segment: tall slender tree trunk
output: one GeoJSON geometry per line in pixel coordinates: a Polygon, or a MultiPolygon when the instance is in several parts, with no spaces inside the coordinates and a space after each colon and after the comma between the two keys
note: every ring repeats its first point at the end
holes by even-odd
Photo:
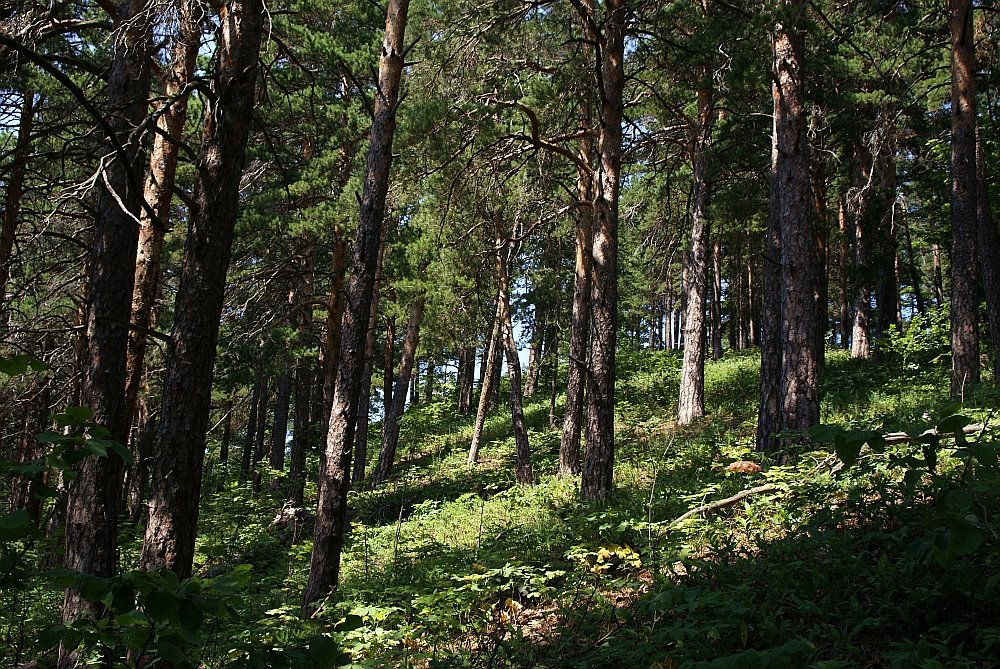
{"type": "MultiPolygon", "coordinates": [[[[114,440],[126,444],[129,431],[124,409],[129,310],[133,282],[137,236],[136,222],[143,196],[136,175],[142,172],[143,155],[137,138],[129,142],[130,135],[146,116],[149,87],[150,31],[142,0],[122,0],[116,8],[115,22],[118,29],[108,81],[110,125],[115,134],[114,144],[125,147],[123,152],[109,151],[113,156],[101,171],[91,258],[86,332],[87,354],[83,372],[82,401],[93,410],[94,421],[105,426],[114,440]]],[[[117,566],[117,522],[123,464],[119,457],[110,453],[107,457],[88,456],[80,463],[78,476],[69,489],[66,523],[66,569],[102,577],[113,576],[117,566]]],[[[102,607],[85,601],[77,590],[67,590],[62,612],[65,624],[75,620],[88,609],[100,614],[102,607]]],[[[61,668],[76,666],[75,654],[62,647],[58,663],[61,668]]]]}
{"type": "Polygon", "coordinates": [[[192,78],[200,44],[203,9],[198,0],[180,0],[178,32],[173,45],[170,67],[163,74],[163,101],[159,106],[157,123],[144,190],[144,197],[148,205],[140,218],[133,292],[131,306],[131,322],[134,326],[129,333],[126,390],[126,419],[130,424],[134,419],[138,394],[141,387],[148,333],[155,325],[154,304],[160,279],[160,259],[164,238],[169,225],[170,209],[174,187],[179,145],[187,118],[188,94],[186,88],[192,78]]]}
{"type": "Polygon", "coordinates": [[[385,482],[392,471],[399,439],[400,421],[405,407],[406,389],[410,382],[414,366],[417,348],[419,344],[419,336],[426,300],[424,295],[420,295],[410,304],[406,332],[402,346],[399,372],[396,379],[392,405],[385,415],[383,425],[382,441],[377,466],[372,478],[373,485],[379,485],[385,482]]]}
{"type": "Polygon", "coordinates": [[[6,300],[6,290],[10,275],[14,243],[20,216],[28,163],[30,155],[34,118],[36,112],[40,106],[41,101],[35,102],[36,94],[30,86],[23,90],[17,139],[6,179],[6,188],[0,233],[0,328],[5,324],[6,300]]]}
{"type": "Polygon", "coordinates": [[[978,279],[976,263],[977,199],[976,158],[976,112],[975,41],[972,18],[973,6],[971,0],[949,0],[951,43],[951,156],[952,178],[951,211],[952,237],[951,268],[951,345],[952,359],[951,392],[953,398],[962,399],[966,387],[980,381],[978,329],[978,279]]]}
{"type": "Polygon", "coordinates": [[[459,349],[459,367],[457,384],[458,386],[458,410],[460,415],[464,416],[468,416],[471,411],[476,355],[476,347],[465,345],[459,349]]]}
{"type": "Polygon", "coordinates": [[[534,321],[532,325],[532,335],[527,372],[524,378],[524,384],[523,393],[524,397],[531,397],[536,393],[542,364],[542,357],[546,327],[547,315],[542,306],[536,303],[534,311],[534,321]]]}
{"type": "Polygon", "coordinates": [[[232,433],[232,428],[233,406],[231,397],[226,400],[222,409],[224,413],[223,422],[223,431],[220,442],[219,459],[219,463],[222,469],[224,475],[225,475],[228,464],[232,433]]]}
{"type": "MultiPolygon", "coordinates": [[[[618,204],[622,142],[625,34],[626,8],[624,0],[608,0],[603,6],[605,15],[598,21],[592,6],[589,12],[590,20],[603,27],[600,42],[599,84],[600,92],[600,130],[598,134],[598,167],[594,175],[594,212],[591,275],[591,329],[587,395],[586,449],[582,472],[581,497],[588,500],[604,499],[610,496],[612,490],[615,449],[614,419],[618,306],[618,204]]],[[[579,6],[586,6],[591,0],[583,0],[579,6]]]]}
{"type": "Polygon", "coordinates": [[[485,357],[485,363],[481,369],[481,381],[480,394],[469,453],[467,460],[470,465],[477,462],[481,438],[495,378],[495,369],[499,366],[498,355],[498,349],[500,345],[501,327],[501,307],[498,300],[489,345],[485,357]]]}
{"type": "Polygon", "coordinates": [[[383,237],[376,266],[376,277],[371,309],[365,343],[365,359],[362,374],[356,443],[356,450],[352,480],[355,484],[364,480],[367,460],[371,399],[371,385],[374,366],[375,344],[375,335],[378,323],[378,310],[380,299],[380,288],[385,249],[385,241],[383,237]]]}
{"type": "Polygon", "coordinates": [[[322,377],[323,419],[321,423],[320,439],[325,445],[328,432],[330,408],[332,406],[334,390],[339,362],[345,306],[344,295],[344,286],[348,267],[346,254],[347,246],[343,231],[337,230],[332,257],[331,288],[327,303],[327,315],[320,354],[322,377]]]}
{"type": "MultiPolygon", "coordinates": [[[[774,32],[775,124],[777,159],[774,177],[781,192],[779,215],[781,234],[781,269],[782,273],[781,310],[782,371],[781,386],[783,429],[802,429],[819,423],[819,396],[818,389],[821,361],[817,345],[820,340],[816,301],[820,281],[815,227],[811,213],[803,79],[804,32],[787,17],[779,21],[774,32]]],[[[806,0],[788,0],[787,5],[796,9],[804,9],[806,0]]]]}
{"type": "Polygon", "coordinates": [[[241,483],[247,481],[250,477],[258,423],[261,418],[258,414],[258,408],[261,396],[264,392],[265,380],[263,368],[259,367],[256,372],[249,402],[249,412],[241,455],[239,479],[241,483]]]}
{"type": "Polygon", "coordinates": [[[1000,385],[1000,243],[993,217],[988,187],[988,176],[986,170],[986,162],[982,147],[981,132],[977,127],[976,141],[977,165],[977,233],[979,265],[982,273],[983,287],[987,308],[990,342],[990,354],[994,385],[1000,385]]]}
{"type": "Polygon", "coordinates": [[[912,242],[906,210],[905,200],[901,200],[898,217],[903,235],[906,253],[906,267],[913,294],[916,309],[918,314],[922,316],[926,315],[926,304],[921,283],[922,279],[917,264],[912,242]]]}
{"type": "Polygon", "coordinates": [[[842,195],[838,200],[838,224],[840,243],[840,251],[838,256],[839,290],[838,294],[839,304],[839,309],[841,348],[846,349],[850,348],[851,335],[849,285],[847,273],[847,259],[851,246],[847,234],[847,217],[845,201],[842,195]]]}
{"type": "Polygon", "coordinates": [[[252,453],[251,488],[255,494],[260,492],[262,480],[261,464],[265,454],[265,439],[267,424],[268,406],[271,392],[269,379],[265,375],[261,393],[258,397],[257,412],[257,418],[252,453]]]}
{"type": "Polygon", "coordinates": [[[498,239],[496,264],[497,268],[499,314],[503,330],[502,335],[510,384],[509,397],[516,448],[515,478],[520,485],[530,485],[533,481],[533,477],[526,423],[524,417],[521,390],[521,371],[517,348],[514,338],[509,297],[509,286],[508,261],[509,245],[504,243],[504,239],[498,239]]]}
{"type": "MultiPolygon", "coordinates": [[[[591,259],[593,211],[593,185],[590,174],[579,168],[577,177],[578,191],[578,206],[575,213],[575,257],[573,294],[568,359],[567,393],[560,445],[560,457],[559,476],[580,474],[580,446],[587,377],[587,357],[589,348],[591,259]]],[[[593,164],[591,142],[587,137],[580,141],[579,159],[583,165],[593,164]]]]}
{"type": "Polygon", "coordinates": [[[383,377],[382,381],[383,389],[383,414],[388,411],[393,399],[393,385],[395,378],[393,371],[394,369],[396,326],[395,317],[391,315],[387,317],[385,337],[383,351],[383,377]]]}
{"type": "Polygon", "coordinates": [[[311,396],[313,384],[311,362],[300,358],[295,364],[293,433],[289,461],[289,476],[287,501],[294,508],[302,508],[304,497],[306,456],[309,445],[310,428],[311,396]]]}
{"type": "Polygon", "coordinates": [[[385,215],[385,205],[392,159],[391,147],[396,121],[404,54],[404,34],[409,0],[389,0],[385,33],[380,59],[377,90],[359,225],[345,293],[347,301],[353,308],[344,311],[341,347],[324,458],[321,469],[310,571],[304,595],[304,605],[308,607],[338,586],[341,551],[347,526],[347,496],[364,358],[364,347],[375,281],[376,267],[385,215]]]}
{"type": "Polygon", "coordinates": [[[709,75],[706,71],[703,75],[709,80],[698,90],[698,117],[690,151],[693,170],[691,247],[685,257],[686,299],[684,350],[679,394],[678,425],[687,425],[704,415],[704,373],[706,353],[706,312],[710,240],[709,224],[707,218],[709,191],[707,175],[711,137],[712,116],[714,104],[709,75]]]}
{"type": "Polygon", "coordinates": [[[713,324],[712,331],[712,359],[719,360],[723,357],[722,314],[722,257],[721,234],[717,234],[714,241],[712,254],[713,262],[713,274],[712,307],[711,311],[713,324]]]}
{"type": "Polygon", "coordinates": [[[203,458],[210,411],[214,361],[222,311],[226,277],[239,205],[239,190],[256,88],[257,64],[263,28],[263,7],[260,0],[230,0],[219,9],[217,34],[217,64],[211,83],[214,95],[206,101],[203,137],[197,165],[194,194],[171,335],[172,348],[165,374],[148,519],[140,561],[142,569],[167,568],[182,579],[191,575],[200,499],[203,458]]]}
{"type": "MultiPolygon", "coordinates": [[[[291,395],[292,377],[292,370],[286,370],[279,376],[277,384],[277,394],[274,412],[274,419],[271,434],[271,439],[269,459],[269,468],[274,471],[283,471],[285,467],[285,455],[291,395]]],[[[270,485],[271,490],[278,490],[281,486],[281,478],[273,475],[270,485]]]]}

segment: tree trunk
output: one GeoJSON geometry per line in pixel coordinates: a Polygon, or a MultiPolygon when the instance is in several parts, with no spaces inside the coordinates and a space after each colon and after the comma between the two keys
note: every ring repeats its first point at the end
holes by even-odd
{"type": "Polygon", "coordinates": [[[951,396],[962,400],[966,386],[978,383],[980,379],[978,328],[978,280],[976,262],[977,199],[976,158],[976,118],[975,39],[972,20],[972,0],[950,0],[951,64],[951,135],[952,190],[951,203],[952,241],[951,264],[951,347],[952,357],[951,396]]]}
{"type": "Polygon", "coordinates": [[[404,32],[409,0],[389,0],[385,34],[379,65],[379,83],[375,103],[360,220],[345,293],[347,301],[352,307],[344,312],[341,346],[324,460],[320,474],[319,492],[309,577],[304,596],[304,603],[307,607],[337,587],[344,534],[347,528],[346,507],[364,355],[364,347],[375,281],[375,271],[382,233],[392,157],[391,146],[395,128],[404,53],[404,32]]]}
{"type": "Polygon", "coordinates": [[[869,359],[871,355],[871,297],[873,241],[874,234],[871,211],[874,207],[869,206],[870,192],[873,187],[873,171],[875,159],[865,143],[859,140],[855,147],[854,156],[854,167],[851,206],[854,222],[854,237],[853,242],[855,275],[853,308],[854,316],[851,340],[852,344],[851,357],[858,359],[869,359]]]}
{"type": "MultiPolygon", "coordinates": [[[[595,163],[595,147],[592,138],[584,136],[578,141],[577,196],[577,206],[574,212],[575,254],[570,332],[568,346],[566,400],[560,444],[559,476],[580,474],[580,447],[587,378],[590,320],[591,278],[594,208],[594,181],[589,170],[595,163]]],[[[593,123],[591,105],[588,97],[582,103],[581,126],[587,130],[593,123]]],[[[595,37],[590,29],[585,27],[585,34],[590,38],[595,37]]]]}
{"type": "Polygon", "coordinates": [[[261,393],[258,398],[257,417],[252,454],[251,487],[254,493],[259,493],[262,481],[261,463],[264,457],[265,449],[265,439],[267,423],[268,406],[271,392],[269,380],[265,377],[261,393]]]}
{"type": "MultiPolygon", "coordinates": [[[[277,384],[277,394],[274,412],[274,420],[272,428],[269,461],[269,466],[272,471],[284,471],[291,392],[292,378],[291,370],[287,370],[279,376],[277,384]]],[[[278,490],[281,486],[281,478],[272,473],[272,479],[270,483],[271,490],[278,490]]]]}
{"type": "Polygon", "coordinates": [[[534,306],[534,321],[532,327],[532,335],[527,372],[525,376],[523,392],[524,397],[531,397],[536,393],[541,369],[544,338],[546,327],[546,313],[537,302],[534,306]]]}
{"type": "MultiPolygon", "coordinates": [[[[45,445],[37,440],[37,435],[44,431],[49,423],[49,418],[52,401],[52,380],[49,372],[38,376],[34,379],[27,394],[17,452],[19,464],[36,464],[45,457],[45,445]]],[[[37,526],[41,522],[42,500],[38,495],[45,480],[45,472],[24,474],[14,480],[14,488],[11,504],[11,508],[26,511],[33,524],[37,526]]],[[[51,348],[51,336],[47,337],[46,350],[51,348]]]]}
{"type": "Polygon", "coordinates": [[[847,235],[847,217],[845,201],[843,195],[839,198],[838,213],[838,227],[840,235],[840,252],[838,258],[839,286],[839,309],[841,340],[840,344],[843,349],[849,349],[851,339],[849,286],[847,272],[847,258],[851,247],[847,235]]]}
{"type": "MultiPolygon", "coordinates": [[[[108,80],[109,123],[115,134],[113,144],[125,147],[123,152],[112,149],[113,158],[103,167],[99,188],[91,260],[86,330],[87,356],[83,372],[82,401],[93,410],[93,420],[107,428],[112,439],[125,444],[129,433],[124,409],[125,367],[130,303],[134,274],[137,237],[136,218],[140,210],[142,194],[136,174],[141,174],[142,154],[138,141],[129,141],[131,132],[145,119],[149,89],[150,31],[142,0],[123,0],[117,7],[114,55],[108,80]]],[[[79,465],[79,475],[70,487],[67,503],[65,567],[71,570],[100,577],[112,577],[117,567],[117,521],[123,465],[119,457],[111,453],[106,457],[87,456],[79,465]]],[[[62,613],[64,624],[74,621],[88,608],[99,614],[104,607],[86,602],[76,590],[67,590],[62,613]]],[[[60,648],[59,668],[75,666],[76,655],[60,648]]]]}
{"type": "Polygon", "coordinates": [[[516,448],[515,478],[520,485],[529,485],[533,483],[532,466],[521,392],[521,370],[516,343],[514,339],[509,297],[508,253],[510,247],[501,239],[497,239],[497,268],[499,316],[503,327],[503,339],[510,385],[509,397],[516,448]]]}
{"type": "MultiPolygon", "coordinates": [[[[777,159],[774,177],[781,192],[779,218],[781,233],[781,267],[782,275],[781,308],[782,374],[781,379],[782,429],[802,429],[819,423],[819,398],[818,387],[821,362],[816,343],[820,341],[816,302],[820,281],[815,227],[810,213],[809,182],[803,76],[804,36],[799,27],[782,19],[776,26],[773,43],[775,88],[775,124],[777,159]]],[[[805,0],[789,0],[789,6],[804,8],[805,0]]]]}
{"type": "Polygon", "coordinates": [[[680,386],[677,424],[686,426],[704,415],[704,372],[706,353],[706,312],[710,239],[707,212],[709,193],[707,175],[711,137],[712,116],[714,104],[712,90],[707,82],[698,91],[698,117],[690,150],[693,178],[691,247],[685,258],[685,288],[686,300],[684,350],[680,386]]]}
{"type": "Polygon", "coordinates": [[[499,366],[498,355],[498,349],[500,345],[501,325],[501,307],[498,300],[491,336],[485,358],[485,363],[481,369],[481,381],[480,394],[469,453],[467,460],[470,465],[477,463],[480,442],[495,378],[495,369],[499,366]]]}
{"type": "MultiPolygon", "coordinates": [[[[592,4],[588,12],[591,23],[603,26],[598,79],[600,83],[600,127],[598,139],[599,165],[594,174],[594,213],[591,270],[591,319],[590,356],[588,369],[586,447],[581,486],[581,497],[586,500],[604,499],[610,496],[612,488],[615,445],[614,430],[618,285],[617,280],[619,176],[621,163],[626,6],[622,0],[608,0],[604,5],[604,20],[598,20],[592,4]]],[[[592,0],[582,0],[580,7],[587,6],[592,0]]]]}
{"type": "Polygon", "coordinates": [[[320,442],[325,444],[328,432],[330,408],[332,404],[340,353],[345,306],[344,297],[344,285],[347,271],[346,244],[343,233],[337,230],[332,257],[331,277],[332,281],[330,294],[327,301],[327,314],[320,356],[322,376],[323,419],[321,423],[320,442]]]}
{"type": "Polygon", "coordinates": [[[376,276],[372,302],[365,344],[365,358],[361,382],[355,457],[352,481],[356,483],[364,480],[367,461],[371,398],[371,387],[374,362],[375,333],[378,321],[378,310],[380,299],[380,288],[385,249],[385,241],[383,235],[376,267],[376,276]]]}
{"type": "Polygon", "coordinates": [[[722,315],[722,257],[721,234],[716,234],[713,246],[713,280],[712,303],[712,358],[719,361],[723,356],[722,315]]]}
{"type": "Polygon", "coordinates": [[[898,216],[905,243],[906,257],[906,266],[913,293],[917,313],[923,317],[926,313],[926,306],[921,285],[921,276],[916,261],[906,211],[905,201],[901,201],[900,207],[898,216]]]}
{"type": "Polygon", "coordinates": [[[232,435],[232,421],[233,409],[232,400],[230,396],[226,401],[223,407],[224,414],[223,421],[223,431],[220,443],[219,457],[219,461],[224,477],[227,469],[232,435]]]}
{"type": "Polygon", "coordinates": [[[140,217],[133,291],[131,301],[131,322],[135,327],[129,331],[126,390],[126,419],[130,425],[135,416],[137,398],[142,381],[148,330],[154,329],[156,320],[153,308],[160,279],[160,258],[165,234],[169,226],[170,208],[174,187],[179,145],[187,118],[188,94],[186,88],[192,78],[201,41],[201,28],[204,11],[198,0],[181,0],[177,30],[170,66],[163,74],[163,94],[165,99],[159,106],[157,123],[144,190],[144,197],[148,205],[140,217]]]}
{"type": "Polygon", "coordinates": [[[299,359],[295,366],[293,434],[289,460],[288,492],[287,500],[293,508],[303,507],[304,495],[306,454],[309,444],[311,397],[313,382],[311,360],[299,359]]]}
{"type": "Polygon", "coordinates": [[[993,217],[988,187],[988,182],[980,132],[977,127],[976,143],[977,159],[977,233],[979,265],[982,273],[983,289],[986,300],[990,342],[990,357],[994,385],[1000,385],[1000,245],[993,217]]]}
{"type": "Polygon", "coordinates": [[[387,316],[386,331],[383,352],[383,415],[388,411],[393,401],[394,365],[395,352],[396,324],[394,316],[387,316]]]}
{"type": "Polygon", "coordinates": [[[471,411],[471,404],[474,378],[476,355],[476,346],[462,346],[459,351],[459,366],[457,383],[458,389],[458,411],[461,416],[468,416],[471,411]]]}
{"type": "Polygon", "coordinates": [[[6,300],[6,289],[10,276],[13,248],[20,216],[26,172],[30,154],[34,116],[42,101],[35,102],[35,92],[30,86],[24,90],[20,114],[17,139],[6,179],[6,189],[0,234],[0,328],[5,324],[6,300]]]}
{"type": "Polygon", "coordinates": [[[425,305],[425,298],[422,294],[410,305],[406,332],[402,347],[399,372],[396,379],[392,405],[385,415],[383,423],[382,441],[377,466],[372,478],[373,487],[385,482],[392,471],[398,443],[400,428],[399,422],[405,409],[406,389],[410,381],[414,367],[416,351],[419,344],[419,333],[425,305]]]}
{"type": "Polygon", "coordinates": [[[249,402],[249,412],[244,440],[241,455],[241,463],[239,477],[239,482],[243,483],[250,478],[253,459],[255,440],[258,424],[261,418],[258,414],[258,409],[265,385],[264,373],[262,368],[257,368],[249,402]]]}
{"type": "Polygon", "coordinates": [[[206,99],[203,138],[197,165],[193,202],[171,334],[172,350],[167,362],[150,499],[149,516],[139,565],[144,569],[167,568],[183,579],[191,575],[198,516],[203,459],[210,411],[214,361],[224,298],[225,283],[239,203],[239,192],[256,86],[258,56],[263,29],[263,8],[260,0],[231,0],[219,10],[219,23],[216,35],[218,62],[211,84],[215,96],[206,99]]]}

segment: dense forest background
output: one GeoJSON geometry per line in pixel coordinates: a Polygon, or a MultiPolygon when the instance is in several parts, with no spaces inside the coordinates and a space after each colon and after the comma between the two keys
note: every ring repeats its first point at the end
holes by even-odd
{"type": "Polygon", "coordinates": [[[777,0],[388,1],[130,0],[0,2],[0,456],[7,506],[0,520],[0,661],[6,666],[312,666],[989,667],[999,657],[995,419],[1000,375],[1000,249],[990,204],[997,192],[997,12],[992,2],[777,0]]]}

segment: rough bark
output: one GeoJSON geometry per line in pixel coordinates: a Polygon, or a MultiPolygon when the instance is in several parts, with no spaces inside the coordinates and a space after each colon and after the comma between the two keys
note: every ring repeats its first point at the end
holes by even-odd
{"type": "Polygon", "coordinates": [[[382,380],[383,390],[383,413],[387,412],[393,400],[394,366],[395,351],[396,325],[395,316],[387,316],[386,329],[383,350],[383,376],[382,380]]]}
{"type": "Polygon", "coordinates": [[[420,329],[426,301],[425,296],[421,295],[410,305],[406,332],[403,342],[399,370],[396,379],[392,405],[386,413],[383,423],[382,441],[377,465],[372,478],[373,485],[377,486],[385,482],[392,471],[399,439],[400,423],[405,407],[406,389],[411,380],[419,339],[420,329]]]}
{"type": "MultiPolygon", "coordinates": [[[[604,14],[599,21],[593,8],[586,12],[590,20],[602,26],[599,68],[600,128],[598,135],[598,168],[594,174],[594,213],[591,270],[591,329],[587,395],[586,451],[582,471],[581,498],[591,500],[608,498],[612,491],[615,448],[614,430],[618,285],[617,281],[618,249],[618,202],[622,145],[625,34],[626,6],[622,0],[609,0],[603,5],[604,14]]],[[[586,6],[591,0],[583,0],[579,6],[586,6]]]]}
{"type": "Polygon", "coordinates": [[[173,46],[170,67],[163,72],[163,100],[158,107],[157,131],[154,135],[148,170],[144,187],[144,198],[149,207],[143,210],[140,220],[131,308],[131,322],[134,326],[129,333],[126,390],[126,419],[130,423],[134,420],[138,395],[142,380],[148,331],[155,327],[154,303],[160,278],[160,259],[164,238],[169,225],[170,208],[174,187],[179,145],[187,116],[188,94],[186,88],[192,78],[200,43],[203,8],[197,0],[181,0],[177,33],[173,46]]]}
{"type": "Polygon", "coordinates": [[[846,349],[850,348],[851,330],[849,286],[847,272],[847,260],[850,248],[850,244],[847,234],[847,211],[844,197],[840,197],[838,207],[838,225],[840,244],[840,251],[838,255],[839,288],[838,295],[838,308],[840,324],[840,342],[841,348],[846,349]]]}
{"type": "Polygon", "coordinates": [[[261,464],[265,453],[265,438],[267,427],[268,408],[271,390],[269,379],[265,375],[257,406],[257,418],[255,429],[252,453],[251,472],[251,488],[254,493],[258,493],[261,489],[262,478],[261,464]]]}
{"type": "MultiPolygon", "coordinates": [[[[815,228],[811,214],[803,77],[804,33],[788,18],[782,18],[775,27],[773,46],[774,59],[775,123],[777,154],[774,177],[781,194],[779,201],[779,223],[781,231],[781,269],[782,273],[781,310],[782,371],[781,386],[783,429],[797,429],[809,427],[819,422],[819,397],[818,388],[821,363],[816,344],[819,340],[816,301],[820,281],[815,228]]],[[[804,7],[804,0],[789,0],[788,6],[799,9],[804,7]]]]}
{"type": "MultiPolygon", "coordinates": [[[[91,257],[86,334],[87,354],[83,372],[82,402],[93,410],[94,421],[105,426],[116,441],[127,443],[128,431],[124,409],[125,367],[130,302],[133,282],[137,236],[136,219],[140,210],[142,194],[135,174],[141,174],[143,161],[138,139],[129,140],[131,132],[145,119],[149,86],[149,28],[142,0],[122,0],[116,11],[117,36],[108,83],[108,121],[125,153],[109,152],[115,156],[102,165],[91,257]]],[[[66,526],[66,568],[106,578],[114,574],[117,564],[117,521],[123,463],[116,455],[88,457],[81,462],[78,477],[68,491],[66,526]]],[[[63,605],[63,622],[71,622],[89,609],[99,614],[103,607],[86,602],[76,590],[68,590],[63,605]]],[[[59,667],[75,666],[76,658],[73,653],[60,649],[59,667]]]]}
{"type": "Polygon", "coordinates": [[[342,330],[345,307],[344,296],[344,287],[347,269],[346,241],[342,232],[337,230],[332,258],[331,278],[332,282],[330,295],[327,300],[327,316],[324,328],[320,359],[322,378],[323,417],[320,433],[320,443],[325,443],[328,433],[330,409],[332,405],[342,339],[342,330]]]}
{"type": "Polygon", "coordinates": [[[364,347],[375,280],[375,270],[381,238],[392,157],[391,148],[394,131],[403,65],[404,35],[409,0],[390,0],[378,74],[379,83],[375,103],[360,220],[345,294],[351,309],[345,310],[342,329],[342,339],[324,460],[322,464],[309,579],[304,594],[304,603],[307,607],[336,588],[339,580],[341,550],[347,525],[347,497],[364,355],[364,347]]]}
{"type": "Polygon", "coordinates": [[[206,99],[203,138],[196,166],[195,187],[171,334],[172,349],[166,367],[147,524],[140,561],[142,569],[167,568],[183,579],[191,575],[198,516],[203,460],[211,403],[213,371],[228,266],[239,203],[239,190],[256,88],[257,64],[263,28],[263,7],[260,0],[230,0],[218,10],[217,65],[211,83],[214,95],[206,99]]]}
{"type": "Polygon", "coordinates": [[[6,188],[0,233],[0,325],[5,324],[6,300],[6,290],[10,275],[14,243],[20,215],[28,162],[30,154],[34,117],[41,102],[36,103],[34,90],[29,87],[24,90],[20,114],[17,139],[6,179],[6,188]]]}
{"type": "Polygon", "coordinates": [[[140,402],[140,420],[136,432],[134,452],[134,461],[130,469],[126,494],[126,509],[129,520],[133,523],[140,523],[146,511],[146,495],[148,487],[150,468],[153,452],[157,427],[157,414],[149,409],[144,403],[140,402]]]}
{"type": "Polygon", "coordinates": [[[978,383],[980,379],[978,328],[978,276],[976,262],[977,196],[975,131],[976,127],[975,37],[973,32],[971,0],[950,0],[951,64],[951,166],[952,170],[951,197],[951,351],[952,355],[951,394],[953,398],[962,399],[966,387],[978,383]]]}
{"type": "Polygon", "coordinates": [[[854,286],[853,309],[854,315],[851,339],[851,357],[858,359],[869,359],[871,355],[871,286],[873,245],[875,230],[873,230],[870,201],[873,179],[872,171],[874,158],[864,141],[859,141],[855,148],[854,157],[854,182],[852,190],[851,207],[853,218],[853,244],[855,277],[854,286]]]}
{"type": "Polygon", "coordinates": [[[977,158],[977,234],[979,266],[982,273],[983,290],[985,297],[989,330],[991,367],[994,385],[1000,385],[1000,245],[994,220],[989,196],[985,157],[983,153],[981,135],[977,128],[976,148],[977,158]]]}
{"type": "Polygon", "coordinates": [[[704,415],[704,374],[707,338],[706,313],[710,240],[707,210],[709,197],[708,170],[713,103],[713,93],[707,82],[698,91],[698,117],[691,143],[690,154],[693,174],[692,203],[691,245],[685,257],[685,289],[686,299],[684,349],[679,392],[678,425],[687,425],[704,415]]]}
{"type": "Polygon", "coordinates": [[[531,397],[536,393],[541,369],[544,339],[546,327],[546,314],[541,305],[535,303],[534,316],[532,327],[532,337],[527,371],[525,375],[523,393],[524,397],[531,397]]]}
{"type": "Polygon", "coordinates": [[[371,388],[374,365],[375,345],[375,337],[378,321],[378,308],[380,300],[380,288],[385,249],[385,241],[383,237],[376,266],[376,277],[370,314],[365,343],[365,357],[361,380],[359,408],[357,424],[356,449],[352,481],[356,483],[364,480],[368,451],[368,442],[371,402],[371,388]]]}

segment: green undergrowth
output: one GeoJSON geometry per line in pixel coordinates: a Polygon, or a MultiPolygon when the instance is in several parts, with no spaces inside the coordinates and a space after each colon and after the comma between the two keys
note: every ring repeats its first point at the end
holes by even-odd
{"type": "MultiPolygon", "coordinates": [[[[674,425],[679,354],[668,352],[629,354],[620,362],[615,495],[604,503],[580,502],[577,478],[557,478],[559,430],[548,425],[548,397],[538,395],[526,404],[536,484],[518,487],[513,478],[514,447],[505,406],[489,415],[478,465],[466,463],[472,419],[456,417],[446,401],[410,408],[404,418],[398,466],[389,482],[375,490],[359,485],[350,495],[351,530],[345,545],[341,586],[309,620],[299,615],[311,548],[310,519],[275,526],[281,504],[266,493],[254,494],[217,468],[207,476],[197,554],[198,586],[152,584],[133,574],[119,584],[145,603],[156,588],[171,588],[168,599],[135,624],[161,632],[162,651],[184,650],[190,666],[514,667],[611,667],[690,668],[993,667],[1000,654],[1000,583],[997,571],[998,461],[992,410],[997,404],[995,391],[980,388],[960,407],[946,402],[947,370],[931,359],[900,377],[898,356],[885,351],[877,361],[853,361],[841,352],[829,351],[822,390],[824,425],[806,434],[789,434],[783,451],[766,455],[752,452],[759,362],[753,354],[733,354],[707,364],[708,416],[691,427],[674,425]],[[205,625],[189,631],[175,613],[181,606],[198,608],[205,625]],[[734,503],[676,520],[687,511],[754,490],[734,503]],[[730,472],[729,464],[746,460],[760,465],[760,472],[730,472]],[[907,430],[909,439],[880,435],[907,430]]],[[[138,550],[139,527],[123,540],[123,561],[138,550]]],[[[34,591],[54,602],[55,587],[35,580],[34,591]]]]}

